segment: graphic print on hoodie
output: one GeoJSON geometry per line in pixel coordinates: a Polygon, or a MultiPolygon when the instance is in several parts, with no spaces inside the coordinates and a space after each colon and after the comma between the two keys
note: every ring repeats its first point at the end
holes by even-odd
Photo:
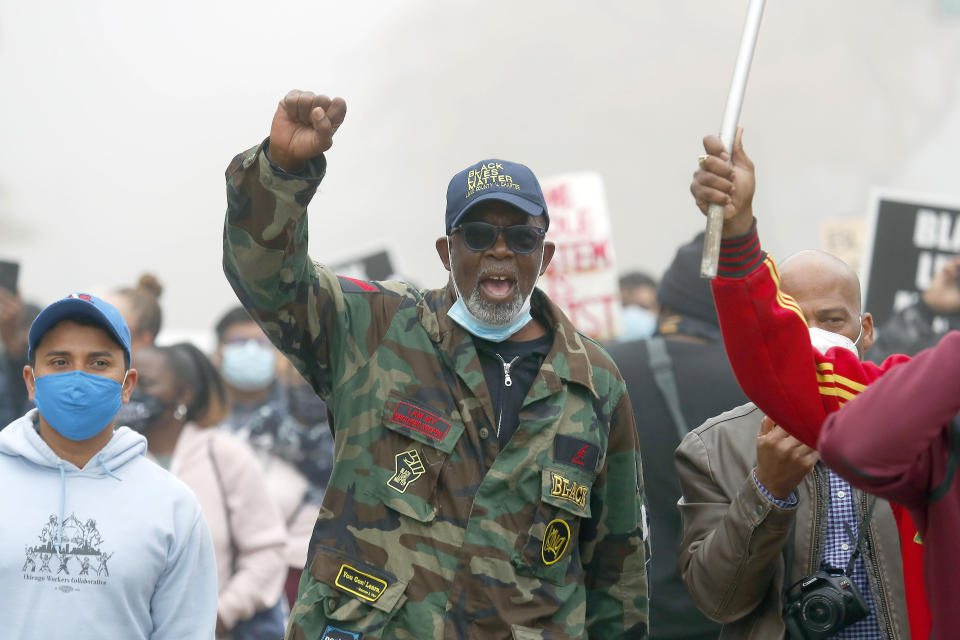
{"type": "Polygon", "coordinates": [[[38,411],[34,410],[0,431],[0,600],[0,638],[52,638],[69,636],[73,640],[120,638],[136,640],[209,640],[213,635],[217,609],[216,568],[211,538],[195,495],[180,481],[145,458],[146,438],[125,427],[117,428],[108,444],[81,469],[57,456],[37,432],[38,411]]]}
{"type": "Polygon", "coordinates": [[[113,555],[102,548],[103,540],[94,519],[82,520],[72,513],[64,520],[62,528],[56,514],[51,514],[38,536],[39,543],[25,549],[26,559],[23,566],[24,580],[56,582],[60,591],[66,593],[74,590],[74,585],[105,585],[109,575],[108,562],[113,555]],[[55,571],[51,567],[51,559],[59,566],[55,571]],[[58,536],[61,540],[58,547],[58,536]],[[76,577],[67,580],[72,575],[76,577]]]}

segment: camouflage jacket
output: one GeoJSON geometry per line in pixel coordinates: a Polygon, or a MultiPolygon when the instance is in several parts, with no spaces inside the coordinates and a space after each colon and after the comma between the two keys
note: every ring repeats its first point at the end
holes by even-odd
{"type": "Polygon", "coordinates": [[[647,540],[638,444],[630,402],[616,367],[599,345],[579,334],[557,307],[538,289],[532,297],[533,310],[553,328],[553,344],[521,408],[519,428],[501,451],[494,433],[490,396],[471,337],[445,314],[453,301],[449,289],[420,291],[400,282],[362,282],[339,276],[308,258],[306,206],[323,176],[326,161],[320,156],[297,177],[272,166],[261,145],[237,156],[226,171],[228,206],[224,238],[224,272],[244,306],[328,404],[335,430],[335,460],[287,633],[287,639],[358,638],[370,639],[643,638],[648,637],[647,540]]]}

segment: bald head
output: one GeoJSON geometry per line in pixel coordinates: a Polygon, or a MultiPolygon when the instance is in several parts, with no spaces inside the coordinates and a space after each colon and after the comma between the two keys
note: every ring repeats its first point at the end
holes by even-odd
{"type": "Polygon", "coordinates": [[[841,297],[859,314],[861,306],[861,291],[859,279],[855,271],[843,261],[830,254],[814,250],[806,250],[794,254],[787,258],[780,267],[781,281],[781,289],[796,299],[821,296],[833,293],[841,297]]]}
{"type": "Polygon", "coordinates": [[[873,342],[872,319],[869,314],[861,314],[861,290],[858,276],[852,268],[837,257],[820,251],[806,250],[790,256],[780,266],[781,290],[797,301],[809,326],[844,335],[857,343],[862,355],[873,342]]]}

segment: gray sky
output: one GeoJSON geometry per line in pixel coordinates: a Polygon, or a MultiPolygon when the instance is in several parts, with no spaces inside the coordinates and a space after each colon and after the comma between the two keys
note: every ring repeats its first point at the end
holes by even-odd
{"type": "MultiPolygon", "coordinates": [[[[277,100],[291,87],[345,96],[350,110],[329,157],[328,176],[311,209],[311,253],[323,262],[337,262],[370,247],[390,246],[402,272],[421,285],[440,285],[445,277],[432,246],[441,229],[446,183],[456,171],[485,156],[523,161],[541,176],[593,169],[604,175],[621,269],[644,268],[659,275],[677,247],[703,225],[687,191],[702,136],[718,128],[748,2],[697,0],[644,0],[640,2],[424,2],[174,2],[158,3],[110,1],[29,3],[1,0],[0,5],[0,71],[4,87],[0,168],[0,257],[22,261],[21,287],[27,298],[46,303],[75,289],[99,291],[132,284],[143,270],[155,273],[167,288],[162,300],[170,330],[205,332],[234,301],[220,268],[220,240],[224,207],[223,170],[232,156],[266,137],[277,100]]],[[[758,167],[757,213],[764,242],[776,257],[818,244],[818,224],[826,218],[865,216],[871,186],[886,186],[958,197],[955,150],[960,147],[960,17],[940,15],[935,0],[809,0],[803,3],[768,2],[741,120],[746,128],[745,144],[758,167]]]]}

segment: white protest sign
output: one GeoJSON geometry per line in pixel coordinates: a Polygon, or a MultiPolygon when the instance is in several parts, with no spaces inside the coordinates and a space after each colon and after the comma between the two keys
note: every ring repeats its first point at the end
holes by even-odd
{"type": "Polygon", "coordinates": [[[546,239],[556,244],[556,251],[548,270],[538,284],[567,315],[577,329],[595,339],[606,340],[615,338],[620,332],[620,313],[618,280],[615,265],[611,223],[607,207],[602,179],[598,173],[586,172],[552,177],[541,181],[551,223],[546,239]]]}

